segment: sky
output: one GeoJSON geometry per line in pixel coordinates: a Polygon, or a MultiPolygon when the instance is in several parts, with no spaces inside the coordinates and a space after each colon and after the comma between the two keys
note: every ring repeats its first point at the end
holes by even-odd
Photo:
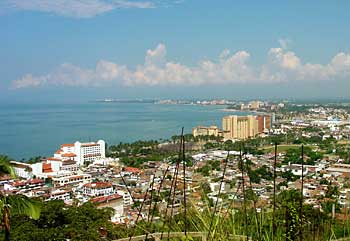
{"type": "Polygon", "coordinates": [[[331,1],[327,0],[310,1],[300,0],[281,1],[183,0],[1,0],[0,7],[0,102],[61,102],[84,101],[107,98],[125,99],[144,98],[174,98],[179,99],[204,98],[350,98],[350,25],[350,0],[331,1]]]}

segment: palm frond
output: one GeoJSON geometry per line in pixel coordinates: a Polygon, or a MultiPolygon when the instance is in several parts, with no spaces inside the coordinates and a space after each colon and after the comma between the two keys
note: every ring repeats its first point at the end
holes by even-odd
{"type": "Polygon", "coordinates": [[[39,219],[41,210],[41,203],[37,201],[27,197],[23,195],[8,195],[10,196],[6,196],[6,202],[11,208],[11,212],[13,213],[26,215],[34,219],[39,219]]]}
{"type": "Polygon", "coordinates": [[[10,162],[9,158],[6,156],[0,155],[0,176],[6,175],[10,175],[11,177],[15,177],[15,173],[14,170],[11,165],[10,162]]]}

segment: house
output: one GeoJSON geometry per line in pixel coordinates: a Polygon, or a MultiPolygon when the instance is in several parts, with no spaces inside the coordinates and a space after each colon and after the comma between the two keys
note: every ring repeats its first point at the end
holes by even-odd
{"type": "Polygon", "coordinates": [[[114,212],[114,214],[111,218],[111,221],[120,223],[122,222],[122,218],[124,215],[124,205],[123,198],[121,195],[117,194],[112,194],[112,195],[96,197],[91,199],[90,201],[96,204],[97,204],[97,208],[107,208],[105,207],[113,208],[114,212]]]}
{"type": "Polygon", "coordinates": [[[91,196],[93,197],[98,196],[102,196],[111,195],[115,193],[114,188],[112,184],[107,182],[92,182],[94,183],[90,183],[84,184],[83,189],[83,194],[87,196],[91,196]]]}

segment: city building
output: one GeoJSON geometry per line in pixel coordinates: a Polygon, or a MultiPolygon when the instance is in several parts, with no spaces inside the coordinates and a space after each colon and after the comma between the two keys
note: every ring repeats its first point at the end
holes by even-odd
{"type": "Polygon", "coordinates": [[[10,162],[13,168],[14,172],[17,177],[19,177],[27,179],[32,178],[33,174],[32,173],[32,169],[30,164],[25,163],[21,162],[12,161],[10,162]]]}
{"type": "Polygon", "coordinates": [[[257,119],[253,116],[252,115],[244,116],[231,115],[223,117],[222,124],[224,139],[245,139],[256,136],[258,133],[258,123],[257,119]]]}
{"type": "Polygon", "coordinates": [[[90,183],[84,184],[83,189],[83,191],[84,195],[89,196],[101,196],[110,195],[114,194],[114,189],[111,183],[105,182],[92,182],[94,183],[90,183]]]}
{"type": "Polygon", "coordinates": [[[218,127],[213,125],[213,126],[208,127],[204,126],[198,126],[194,128],[193,127],[192,133],[194,137],[201,136],[218,136],[220,131],[218,127]]]}
{"type": "Polygon", "coordinates": [[[114,222],[120,223],[123,222],[122,218],[124,215],[124,205],[123,198],[121,195],[117,194],[110,194],[112,195],[105,196],[101,196],[91,199],[91,202],[95,203],[97,206],[97,208],[104,208],[109,207],[107,208],[112,208],[114,212],[114,214],[111,218],[111,221],[114,222]]]}
{"type": "Polygon", "coordinates": [[[59,149],[55,152],[53,157],[52,157],[47,160],[56,161],[75,161],[79,165],[81,165],[105,158],[105,143],[102,139],[96,142],[92,142],[82,143],[78,141],[73,144],[70,143],[66,144],[62,144],[59,149]]]}
{"type": "Polygon", "coordinates": [[[72,192],[68,190],[64,190],[56,189],[47,194],[43,195],[45,201],[58,200],[69,201],[71,199],[72,193],[72,192]]]}
{"type": "Polygon", "coordinates": [[[261,102],[259,101],[252,101],[249,103],[250,109],[259,109],[259,108],[261,104],[261,102]]]}
{"type": "Polygon", "coordinates": [[[258,115],[256,118],[258,122],[258,133],[268,132],[272,127],[272,125],[271,116],[267,115],[258,115]]]}
{"type": "Polygon", "coordinates": [[[52,185],[55,187],[60,187],[70,185],[77,185],[80,183],[87,183],[91,182],[91,178],[92,178],[90,174],[80,174],[76,175],[70,175],[58,177],[53,177],[52,180],[52,185]]]}

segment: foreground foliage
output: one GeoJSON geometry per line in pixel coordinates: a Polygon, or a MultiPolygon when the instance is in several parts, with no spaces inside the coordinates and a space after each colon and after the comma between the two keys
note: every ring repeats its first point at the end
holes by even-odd
{"type": "MultiPolygon", "coordinates": [[[[40,215],[40,203],[23,195],[10,195],[0,192],[0,214],[2,218],[1,221],[4,233],[4,240],[10,240],[11,223],[11,219],[13,215],[18,214],[24,215],[33,219],[38,219],[40,215]]],[[[0,176],[8,175],[14,177],[15,175],[13,169],[10,165],[9,159],[5,156],[0,156],[0,176]]]]}
{"type": "Polygon", "coordinates": [[[257,213],[253,207],[251,202],[247,201],[247,211],[233,202],[228,206],[219,206],[217,213],[213,215],[213,209],[208,206],[201,211],[189,204],[186,220],[182,212],[170,218],[162,218],[151,224],[141,220],[135,227],[113,224],[109,220],[113,210],[109,208],[99,209],[92,203],[86,203],[80,206],[68,206],[57,200],[44,203],[40,218],[36,220],[22,214],[14,214],[11,220],[11,240],[88,240],[111,240],[155,232],[164,232],[163,240],[167,238],[167,232],[183,232],[186,225],[187,232],[206,232],[210,229],[209,240],[231,240],[237,235],[247,235],[254,240],[271,240],[274,235],[274,240],[298,240],[302,231],[303,240],[328,240],[343,237],[348,237],[350,233],[350,222],[331,218],[328,208],[324,207],[324,212],[307,205],[303,206],[302,219],[299,211],[300,193],[296,190],[281,192],[277,198],[276,214],[274,218],[271,207],[267,206],[257,213]],[[276,227],[275,236],[273,233],[273,220],[275,220],[276,227]]]}

